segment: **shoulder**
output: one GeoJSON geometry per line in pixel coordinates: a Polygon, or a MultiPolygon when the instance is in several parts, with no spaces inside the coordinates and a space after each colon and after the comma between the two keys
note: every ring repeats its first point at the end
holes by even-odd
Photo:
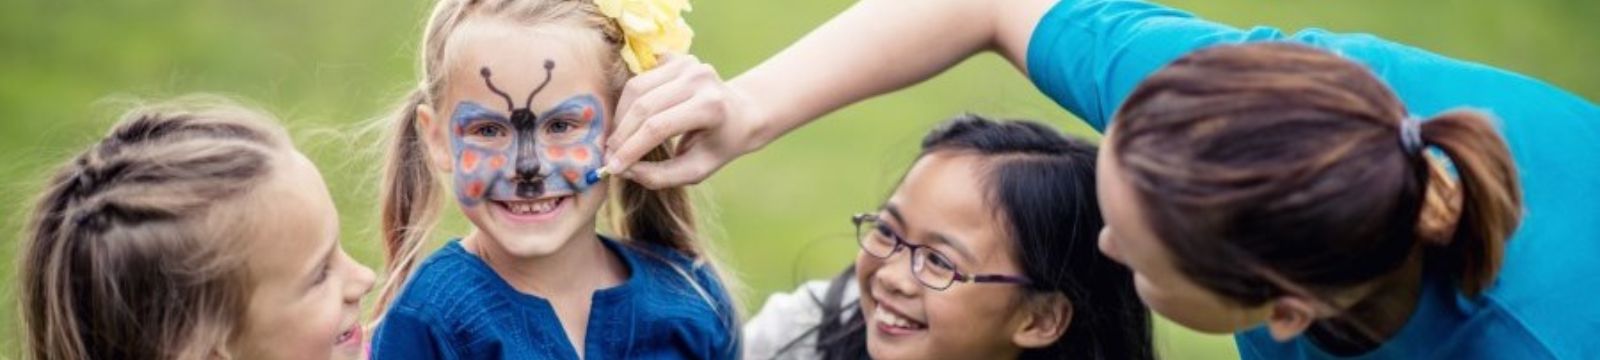
{"type": "Polygon", "coordinates": [[[371,358],[422,359],[445,359],[456,358],[457,351],[452,344],[452,338],[447,330],[443,329],[438,322],[430,319],[427,313],[395,308],[387,312],[374,331],[369,350],[371,358]]]}
{"type": "MultiPolygon", "coordinates": [[[[745,342],[744,357],[755,359],[777,358],[781,355],[785,358],[816,358],[816,331],[821,324],[823,305],[833,281],[813,280],[801,285],[792,292],[774,294],[768,297],[759,311],[745,323],[742,329],[745,342]]],[[[840,303],[852,303],[858,300],[859,293],[852,277],[849,282],[840,303]]]]}
{"type": "Polygon", "coordinates": [[[631,308],[642,310],[639,317],[629,320],[656,339],[677,338],[695,344],[688,346],[696,358],[737,358],[739,353],[739,326],[737,309],[727,289],[718,276],[714,265],[672,248],[640,241],[618,241],[603,239],[629,263],[632,279],[626,289],[619,292],[609,292],[595,299],[597,306],[619,305],[624,302],[631,308]]]}
{"type": "Polygon", "coordinates": [[[1511,306],[1503,302],[1497,294],[1492,293],[1477,299],[1481,306],[1468,322],[1468,327],[1482,330],[1453,341],[1466,348],[1503,358],[1600,358],[1600,344],[1593,341],[1594,335],[1600,327],[1600,312],[1580,307],[1568,309],[1548,308],[1535,308],[1540,304],[1523,304],[1519,306],[1511,306]],[[1472,346],[1467,344],[1493,344],[1472,346]]]}
{"type": "Polygon", "coordinates": [[[686,286],[701,288],[694,290],[708,292],[717,297],[726,297],[726,291],[714,265],[704,259],[692,256],[682,251],[658,244],[640,241],[618,241],[607,239],[619,253],[630,259],[630,263],[636,267],[633,271],[638,271],[642,277],[647,277],[654,283],[671,288],[686,286]]]}
{"type": "MultiPolygon", "coordinates": [[[[1479,301],[1453,296],[1455,304],[1440,304],[1444,309],[1413,315],[1401,333],[1385,342],[1381,347],[1359,357],[1363,359],[1404,358],[1452,359],[1532,359],[1591,358],[1595,351],[1552,346],[1552,338],[1539,336],[1503,307],[1486,297],[1479,301]]],[[[1259,327],[1234,335],[1241,359],[1331,359],[1339,357],[1328,354],[1303,336],[1284,342],[1275,341],[1264,327],[1259,327]]]]}
{"type": "MultiPolygon", "coordinates": [[[[1429,50],[1367,34],[1330,32],[1319,29],[1307,29],[1282,40],[1299,43],[1323,49],[1364,65],[1389,86],[1403,102],[1410,113],[1420,117],[1429,117],[1445,112],[1464,108],[1485,111],[1502,120],[1502,130],[1546,132],[1558,128],[1554,126],[1547,128],[1536,126],[1541,123],[1577,121],[1600,114],[1594,104],[1565,90],[1538,79],[1493,66],[1443,55],[1429,50]]],[[[1571,130],[1572,126],[1559,127],[1571,130]]]]}
{"type": "Polygon", "coordinates": [[[439,329],[454,331],[465,324],[484,323],[478,318],[497,314],[509,314],[514,297],[506,296],[503,281],[490,269],[473,255],[461,248],[457,242],[451,242],[428,257],[410,277],[404,288],[384,316],[384,322],[393,314],[406,316],[428,324],[439,329]]]}
{"type": "Polygon", "coordinates": [[[1063,0],[1041,17],[1028,43],[1026,68],[1032,81],[1054,100],[1101,130],[1123,99],[1148,75],[1192,50],[1219,45],[1266,41],[1292,42],[1320,48],[1364,64],[1391,86],[1413,114],[1428,116],[1460,107],[1483,108],[1505,119],[1573,118],[1600,113],[1593,104],[1561,89],[1523,75],[1477,63],[1452,58],[1368,34],[1330,32],[1314,28],[1292,33],[1266,26],[1239,28],[1199,18],[1192,14],[1163,5],[1133,0],[1063,0]]]}
{"type": "Polygon", "coordinates": [[[651,260],[649,264],[641,264],[649,266],[672,266],[689,267],[695,264],[696,258],[682,251],[660,244],[630,239],[621,239],[603,238],[608,244],[612,244],[618,251],[645,258],[644,260],[651,260]]]}

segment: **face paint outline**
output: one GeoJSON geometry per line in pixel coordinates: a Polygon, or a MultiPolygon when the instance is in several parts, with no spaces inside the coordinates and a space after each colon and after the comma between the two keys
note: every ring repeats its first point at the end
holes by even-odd
{"type": "Polygon", "coordinates": [[[603,165],[599,140],[604,130],[604,118],[598,98],[591,94],[581,94],[569,98],[541,114],[541,125],[571,121],[576,128],[572,131],[583,131],[582,136],[568,141],[545,141],[545,150],[539,152],[541,162],[548,165],[553,174],[561,175],[547,178],[547,187],[565,187],[579,193],[595,185],[584,179],[589,173],[597,170],[603,165]]]}
{"type": "Polygon", "coordinates": [[[535,199],[548,194],[566,192],[579,193],[594,187],[595,183],[586,179],[603,165],[599,140],[604,130],[604,111],[598,98],[592,94],[577,94],[534,116],[530,101],[551,82],[554,61],[545,60],[546,79],[528,95],[522,108],[517,108],[510,96],[493,84],[489,67],[481,67],[480,72],[490,90],[505,100],[509,116],[470,100],[459,101],[451,118],[451,142],[456,178],[456,195],[463,206],[474,207],[486,200],[535,199]],[[468,140],[477,129],[490,125],[499,127],[509,139],[503,143],[468,140]],[[579,137],[565,141],[550,138],[550,128],[556,124],[565,124],[583,132],[579,137]]]}
{"type": "Polygon", "coordinates": [[[497,112],[472,101],[461,101],[456,106],[451,119],[451,142],[456,190],[458,201],[468,207],[478,206],[484,197],[492,191],[491,187],[501,183],[505,177],[503,170],[507,148],[514,144],[514,135],[508,133],[513,129],[509,118],[497,112]],[[502,144],[487,144],[477,141],[468,141],[470,130],[492,125],[498,126],[513,139],[502,144]],[[492,166],[490,159],[501,159],[498,166],[492,166]]]}

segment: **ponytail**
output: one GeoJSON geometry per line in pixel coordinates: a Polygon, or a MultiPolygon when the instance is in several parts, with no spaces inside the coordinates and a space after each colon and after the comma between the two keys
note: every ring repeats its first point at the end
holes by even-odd
{"type": "MultiPolygon", "coordinates": [[[[693,202],[686,187],[675,187],[653,190],[633,181],[613,181],[613,195],[618,197],[606,215],[617,236],[633,241],[657,245],[677,251],[693,260],[693,268],[682,268],[675,265],[670,266],[719,316],[729,331],[736,336],[740,333],[738,320],[742,311],[737,294],[742,287],[737,279],[724,272],[715,249],[707,244],[708,240],[698,235],[693,202]],[[701,269],[715,276],[717,281],[703,284],[696,274],[701,269]],[[715,293],[723,293],[728,303],[723,306],[715,293]],[[721,289],[707,289],[705,285],[714,286],[721,285],[721,289]]],[[[663,161],[671,158],[670,143],[656,147],[642,157],[642,161],[663,161]]],[[[727,345],[737,347],[737,339],[727,345]]],[[[663,261],[670,265],[673,261],[663,261]]]]}
{"type": "Polygon", "coordinates": [[[1461,291],[1470,296],[1479,295],[1493,284],[1501,264],[1506,242],[1520,222],[1522,201],[1518,179],[1507,145],[1485,116],[1470,111],[1453,111],[1421,124],[1421,136],[1425,143],[1439,148],[1450,158],[1458,172],[1463,196],[1461,216],[1453,235],[1434,258],[1440,259],[1446,269],[1455,269],[1461,291]]]}
{"type": "MultiPolygon", "coordinates": [[[[692,257],[701,257],[703,251],[696,245],[696,228],[693,205],[686,188],[676,187],[653,190],[633,181],[619,181],[616,190],[619,195],[618,206],[610,215],[617,235],[629,239],[656,244],[682,252],[692,257]]],[[[643,157],[642,161],[661,161],[669,158],[667,147],[663,145],[652,150],[643,157]]]]}
{"type": "MultiPolygon", "coordinates": [[[[653,244],[678,251],[695,260],[697,265],[709,268],[721,281],[731,299],[735,289],[741,288],[734,279],[721,271],[719,257],[714,248],[706,244],[707,240],[699,235],[693,201],[686,187],[676,187],[653,190],[633,181],[615,181],[612,193],[617,196],[616,203],[606,215],[617,236],[631,240],[653,244]]],[[[642,157],[642,161],[663,161],[671,158],[670,144],[664,144],[652,150],[642,157]]],[[[680,269],[688,278],[691,269],[680,269]]],[[[709,294],[704,293],[706,289],[697,289],[709,300],[709,294]]]]}
{"type": "Polygon", "coordinates": [[[384,166],[381,188],[381,231],[386,261],[384,271],[387,280],[381,289],[374,309],[375,321],[380,321],[388,306],[403,288],[406,281],[418,263],[422,247],[427,241],[438,218],[440,199],[437,193],[440,182],[427,160],[427,151],[418,128],[416,109],[428,99],[421,89],[413,91],[389,117],[391,127],[387,141],[389,148],[384,166]]]}

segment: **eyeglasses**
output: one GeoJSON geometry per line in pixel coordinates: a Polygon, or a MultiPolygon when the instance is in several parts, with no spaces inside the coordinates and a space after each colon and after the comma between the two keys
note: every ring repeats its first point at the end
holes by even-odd
{"type": "Polygon", "coordinates": [[[910,269],[916,279],[926,287],[936,290],[945,290],[957,282],[968,283],[1006,283],[1026,286],[1032,284],[1028,278],[1018,276],[991,274],[966,274],[958,270],[954,262],[947,256],[928,246],[907,243],[887,226],[881,223],[877,215],[863,213],[852,216],[852,222],[856,228],[858,244],[865,253],[880,259],[888,259],[903,248],[908,248],[911,255],[910,269]]]}

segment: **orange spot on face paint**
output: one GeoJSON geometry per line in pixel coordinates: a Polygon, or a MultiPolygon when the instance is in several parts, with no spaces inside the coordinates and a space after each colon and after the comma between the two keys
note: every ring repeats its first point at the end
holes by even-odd
{"type": "Polygon", "coordinates": [[[563,172],[563,177],[567,179],[570,182],[577,183],[579,175],[576,170],[568,169],[563,172]]]}
{"type": "Polygon", "coordinates": [[[594,115],[593,108],[587,107],[586,106],[583,110],[583,119],[586,121],[590,121],[592,120],[594,115]]]}
{"type": "Polygon", "coordinates": [[[463,171],[473,171],[476,169],[479,159],[479,154],[472,151],[464,151],[460,161],[463,171]]]}
{"type": "Polygon", "coordinates": [[[574,160],[580,162],[588,162],[589,158],[589,154],[588,150],[584,148],[579,147],[571,149],[571,155],[574,160]]]}
{"type": "Polygon", "coordinates": [[[563,148],[559,147],[550,147],[546,152],[548,157],[553,159],[557,159],[562,158],[566,156],[563,148]]]}
{"type": "Polygon", "coordinates": [[[504,155],[493,155],[489,160],[489,166],[493,169],[497,169],[503,166],[506,162],[504,155]]]}
{"type": "Polygon", "coordinates": [[[485,189],[485,184],[481,181],[474,181],[469,183],[466,190],[467,192],[467,196],[471,198],[478,198],[482,196],[485,189]]]}

